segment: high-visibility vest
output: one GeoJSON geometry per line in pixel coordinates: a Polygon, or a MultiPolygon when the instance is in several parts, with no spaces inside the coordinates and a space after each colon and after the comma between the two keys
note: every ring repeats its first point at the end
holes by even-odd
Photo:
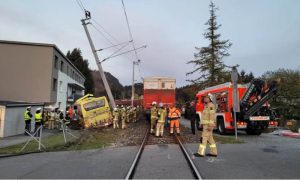
{"type": "Polygon", "coordinates": [[[27,121],[25,120],[30,120],[32,118],[28,115],[29,111],[27,109],[24,113],[24,120],[27,121]]]}
{"type": "Polygon", "coordinates": [[[180,111],[176,108],[171,108],[173,109],[170,109],[168,116],[170,119],[171,117],[171,120],[179,119],[181,115],[180,111]]]}
{"type": "Polygon", "coordinates": [[[42,120],[42,113],[41,112],[39,113],[35,113],[35,122],[41,122],[42,120]]]}
{"type": "Polygon", "coordinates": [[[201,124],[206,125],[215,125],[216,117],[216,112],[214,104],[210,103],[205,105],[201,115],[201,124]]]}

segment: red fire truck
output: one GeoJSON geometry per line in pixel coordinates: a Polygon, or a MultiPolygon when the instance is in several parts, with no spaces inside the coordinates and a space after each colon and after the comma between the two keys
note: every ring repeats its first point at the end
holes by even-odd
{"type": "MultiPolygon", "coordinates": [[[[241,130],[245,130],[248,134],[252,134],[259,135],[267,128],[274,128],[277,126],[276,115],[270,107],[268,101],[276,94],[277,88],[275,81],[268,85],[263,81],[259,79],[254,79],[250,84],[246,85],[238,85],[238,95],[240,102],[240,112],[237,113],[237,129],[241,130]]],[[[225,83],[223,84],[207,88],[197,93],[196,98],[197,101],[196,106],[196,110],[199,118],[197,122],[201,121],[201,113],[204,107],[203,99],[206,95],[210,94],[213,102],[216,106],[216,116],[217,128],[220,134],[225,134],[234,132],[234,125],[233,102],[232,103],[233,92],[232,83],[225,83]]]]}
{"type": "Polygon", "coordinates": [[[176,82],[175,78],[155,76],[157,77],[150,77],[144,78],[144,89],[143,106],[147,117],[149,117],[150,113],[151,105],[153,101],[157,102],[157,104],[162,103],[165,105],[169,106],[171,105],[175,105],[175,94],[176,82]]]}

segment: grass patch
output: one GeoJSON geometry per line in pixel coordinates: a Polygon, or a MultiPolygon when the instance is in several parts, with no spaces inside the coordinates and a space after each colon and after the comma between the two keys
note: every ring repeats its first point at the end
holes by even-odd
{"type": "MultiPolygon", "coordinates": [[[[66,145],[64,141],[63,135],[62,133],[58,133],[58,134],[51,135],[43,138],[42,140],[42,144],[44,145],[46,149],[44,149],[42,148],[43,151],[50,151],[58,149],[60,149],[77,140],[75,139],[77,138],[72,137],[69,135],[67,135],[67,139],[68,143],[66,145]]],[[[2,148],[0,148],[0,154],[10,154],[27,153],[34,152],[38,151],[38,143],[34,140],[32,140],[21,153],[20,151],[25,144],[26,143],[23,143],[6,147],[2,148]]]]}
{"type": "Polygon", "coordinates": [[[91,130],[86,130],[82,132],[81,136],[76,142],[70,143],[68,147],[62,150],[81,150],[94,149],[101,148],[109,146],[116,141],[117,136],[118,137],[116,133],[106,133],[105,131],[94,129],[89,129],[91,130]]]}
{"type": "Polygon", "coordinates": [[[239,138],[237,139],[233,136],[228,136],[214,135],[214,137],[215,141],[216,141],[222,144],[238,144],[245,143],[245,141],[239,138]]]}

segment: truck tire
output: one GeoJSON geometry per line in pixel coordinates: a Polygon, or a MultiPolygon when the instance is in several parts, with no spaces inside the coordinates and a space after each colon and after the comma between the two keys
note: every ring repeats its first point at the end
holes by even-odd
{"type": "Polygon", "coordinates": [[[249,135],[261,135],[262,131],[261,130],[251,129],[246,129],[246,133],[249,135]]]}
{"type": "Polygon", "coordinates": [[[217,127],[219,134],[224,135],[228,134],[227,133],[226,128],[225,130],[224,119],[223,117],[217,117],[217,127]]]}

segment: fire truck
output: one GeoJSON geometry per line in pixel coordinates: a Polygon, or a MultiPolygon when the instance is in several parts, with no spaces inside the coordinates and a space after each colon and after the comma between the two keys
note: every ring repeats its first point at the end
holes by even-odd
{"type": "Polygon", "coordinates": [[[148,119],[149,119],[150,115],[150,111],[152,102],[154,101],[158,103],[162,103],[165,105],[169,106],[171,105],[175,105],[176,100],[175,97],[176,79],[168,77],[157,76],[155,77],[150,77],[144,78],[144,90],[143,103],[144,111],[148,119]]]}
{"type": "MultiPolygon", "coordinates": [[[[276,114],[270,107],[268,101],[276,95],[277,88],[276,81],[269,84],[260,79],[253,79],[252,82],[246,85],[239,84],[237,89],[239,101],[240,111],[236,113],[237,121],[237,130],[245,130],[247,134],[256,135],[260,135],[265,129],[270,128],[275,128],[278,124],[276,114]]],[[[233,104],[233,90],[232,83],[225,83],[216,86],[210,87],[198,92],[196,96],[196,110],[199,118],[197,122],[201,122],[201,113],[204,108],[204,104],[203,100],[206,95],[210,94],[212,100],[216,107],[216,121],[217,125],[216,127],[220,134],[226,134],[234,132],[235,127],[234,123],[233,104]]]]}

